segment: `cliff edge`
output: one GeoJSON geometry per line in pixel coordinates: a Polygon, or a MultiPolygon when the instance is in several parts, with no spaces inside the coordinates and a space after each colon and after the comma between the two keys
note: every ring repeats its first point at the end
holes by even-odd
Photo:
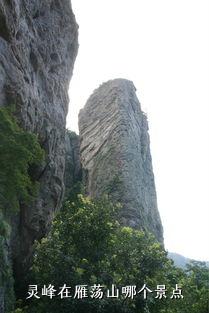
{"type": "Polygon", "coordinates": [[[60,206],[63,195],[64,183],[65,155],[65,124],[68,107],[68,89],[78,48],[78,27],[69,0],[50,0],[46,1],[36,0],[17,0],[13,1],[1,0],[0,5],[0,106],[16,105],[16,115],[22,128],[38,135],[39,142],[47,155],[44,164],[33,174],[40,184],[40,190],[35,202],[28,206],[22,205],[20,212],[13,221],[13,231],[11,247],[15,274],[21,280],[22,273],[27,267],[31,254],[34,240],[43,237],[48,231],[54,213],[60,206]]]}

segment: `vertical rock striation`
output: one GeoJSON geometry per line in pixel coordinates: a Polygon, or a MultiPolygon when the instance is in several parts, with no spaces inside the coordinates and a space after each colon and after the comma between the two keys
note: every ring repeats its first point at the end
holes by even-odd
{"type": "Polygon", "coordinates": [[[16,272],[21,273],[24,266],[28,264],[34,240],[42,237],[48,230],[54,211],[59,208],[63,194],[65,157],[65,125],[68,103],[68,89],[78,48],[78,28],[71,7],[70,0],[50,0],[46,1],[36,0],[0,0],[0,106],[16,104],[17,115],[22,127],[27,130],[38,134],[40,142],[46,153],[46,160],[44,165],[33,173],[40,183],[40,191],[35,203],[29,206],[22,206],[21,211],[14,222],[12,246],[12,251],[16,272]]]}
{"type": "Polygon", "coordinates": [[[79,118],[80,142],[81,161],[85,177],[85,182],[88,194],[92,197],[99,197],[104,193],[108,193],[114,201],[119,201],[122,205],[122,209],[120,215],[121,222],[126,225],[136,228],[145,229],[153,233],[159,241],[163,243],[163,230],[157,206],[156,194],[150,149],[147,118],[141,110],[140,105],[135,92],[136,90],[132,82],[124,79],[116,79],[103,84],[96,90],[88,100],[84,108],[80,111],[79,118]]]}
{"type": "Polygon", "coordinates": [[[76,184],[82,180],[82,171],[80,161],[80,143],[79,136],[74,132],[67,130],[66,133],[66,150],[65,171],[65,195],[67,199],[68,197],[73,190],[72,189],[76,188],[76,184]]]}

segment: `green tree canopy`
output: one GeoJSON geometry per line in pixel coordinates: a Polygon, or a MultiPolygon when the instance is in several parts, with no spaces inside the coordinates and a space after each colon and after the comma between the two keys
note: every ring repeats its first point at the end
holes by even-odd
{"type": "MultiPolygon", "coordinates": [[[[168,279],[166,275],[169,268],[172,267],[172,262],[167,259],[166,253],[160,244],[156,242],[152,235],[126,227],[121,227],[117,221],[116,217],[120,207],[110,203],[106,197],[101,200],[94,201],[80,195],[71,202],[66,202],[64,209],[58,214],[53,223],[53,227],[49,236],[37,244],[32,273],[33,282],[35,281],[40,288],[44,285],[51,284],[58,288],[65,283],[73,287],[80,284],[85,284],[89,286],[101,284],[105,289],[110,287],[113,283],[119,288],[128,285],[133,285],[142,286],[146,282],[150,287],[155,288],[158,283],[164,281],[165,283],[168,279]]],[[[66,299],[60,300],[58,296],[52,300],[42,297],[42,298],[29,304],[29,312],[54,312],[61,311],[62,313],[69,312],[74,312],[78,313],[85,312],[138,312],[145,309],[148,303],[138,296],[136,300],[128,299],[108,299],[105,297],[102,299],[86,299],[82,300],[72,299],[66,299]]],[[[148,305],[152,306],[152,302],[148,305]]]]}
{"type": "Polygon", "coordinates": [[[15,313],[53,313],[57,312],[88,313],[196,313],[207,313],[208,303],[208,285],[209,271],[204,263],[192,263],[188,266],[187,271],[174,267],[173,262],[169,260],[163,247],[155,240],[153,236],[144,232],[121,226],[117,221],[119,206],[111,204],[107,198],[94,201],[81,195],[71,197],[71,201],[67,201],[62,211],[58,213],[55,219],[49,236],[36,245],[36,250],[31,275],[31,284],[37,284],[40,299],[30,299],[25,301],[27,306],[23,310],[19,309],[15,313]],[[120,289],[124,286],[133,286],[142,287],[145,283],[154,293],[144,301],[142,295],[138,295],[133,299],[121,297],[114,299],[104,297],[100,299],[74,299],[74,286],[79,285],[93,286],[101,284],[104,288],[104,292],[114,284],[120,289]],[[61,299],[57,294],[65,283],[72,288],[70,292],[73,298],[61,299]],[[41,296],[41,292],[44,285],[49,286],[50,284],[54,286],[56,296],[51,299],[46,296],[41,296]],[[165,285],[167,298],[156,299],[156,289],[158,285],[165,285]],[[177,283],[182,289],[183,298],[177,299],[170,298],[177,283]]]}

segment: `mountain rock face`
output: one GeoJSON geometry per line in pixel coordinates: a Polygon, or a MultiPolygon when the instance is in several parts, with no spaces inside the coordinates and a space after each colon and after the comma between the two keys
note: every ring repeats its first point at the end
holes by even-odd
{"type": "Polygon", "coordinates": [[[78,48],[78,28],[71,7],[70,0],[50,0],[46,1],[36,0],[17,0],[13,1],[1,0],[0,5],[0,106],[15,104],[18,118],[22,127],[27,130],[37,134],[41,144],[46,153],[45,164],[34,173],[40,184],[40,191],[35,203],[22,207],[20,213],[13,222],[12,253],[16,274],[21,274],[23,267],[27,264],[30,257],[34,240],[42,237],[47,231],[50,225],[53,214],[60,206],[63,194],[65,159],[65,123],[68,105],[68,89],[78,48]]]}
{"type": "Polygon", "coordinates": [[[68,130],[66,132],[66,151],[65,172],[65,193],[66,199],[72,190],[72,188],[75,188],[77,183],[82,181],[82,172],[80,160],[80,143],[79,136],[75,133],[68,130]]]}
{"type": "Polygon", "coordinates": [[[113,201],[119,201],[122,205],[120,216],[122,224],[136,228],[142,229],[146,229],[155,235],[158,240],[163,244],[163,230],[157,206],[156,194],[150,149],[150,143],[148,131],[148,125],[146,115],[141,111],[140,104],[136,96],[136,90],[132,82],[124,79],[116,79],[103,84],[94,92],[88,100],[84,108],[80,112],[79,117],[80,147],[81,161],[85,178],[84,178],[88,194],[92,197],[99,197],[104,193],[109,194],[113,201]]]}

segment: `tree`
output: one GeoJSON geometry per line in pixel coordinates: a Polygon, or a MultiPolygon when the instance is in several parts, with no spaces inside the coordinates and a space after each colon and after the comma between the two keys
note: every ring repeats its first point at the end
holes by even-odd
{"type": "Polygon", "coordinates": [[[91,200],[87,197],[79,195],[71,197],[71,201],[66,202],[62,211],[58,213],[53,223],[50,234],[39,243],[37,242],[33,265],[31,271],[31,283],[36,284],[40,299],[30,299],[24,302],[23,309],[19,309],[14,313],[53,313],[58,312],[87,313],[150,313],[207,313],[208,298],[207,296],[208,286],[209,270],[203,263],[192,262],[185,271],[173,266],[173,262],[167,259],[167,255],[162,246],[155,240],[153,236],[144,232],[121,226],[117,221],[118,212],[120,209],[120,205],[114,205],[105,197],[99,200],[91,200]],[[74,286],[81,285],[94,286],[103,285],[104,295],[113,283],[120,291],[123,286],[137,286],[141,288],[145,284],[154,292],[144,300],[141,294],[132,299],[121,296],[117,299],[112,299],[105,296],[101,299],[86,298],[82,299],[74,299],[74,286]],[[66,284],[70,288],[71,298],[61,299],[58,295],[52,298],[41,296],[41,287],[51,285],[56,290],[55,295],[62,290],[58,289],[66,284]],[[156,299],[156,286],[165,285],[167,298],[156,299]],[[182,289],[183,298],[171,300],[172,293],[177,283],[182,289]]]}
{"type": "MultiPolygon", "coordinates": [[[[41,243],[37,243],[36,251],[32,271],[32,276],[31,281],[36,282],[40,289],[43,285],[54,285],[56,290],[65,283],[73,287],[80,284],[85,284],[89,286],[101,284],[105,290],[114,284],[119,288],[128,285],[135,285],[142,286],[146,282],[154,289],[159,282],[158,279],[167,279],[165,274],[167,269],[173,264],[166,258],[166,253],[160,244],[156,242],[152,235],[126,227],[121,227],[116,218],[120,206],[113,205],[105,197],[100,200],[94,201],[80,195],[72,202],[66,202],[63,210],[58,214],[53,223],[52,230],[47,238],[42,239],[41,243]]],[[[28,312],[57,312],[58,310],[62,312],[74,312],[78,313],[87,312],[116,312],[143,312],[148,305],[152,306],[152,304],[138,297],[135,300],[122,297],[118,299],[109,299],[105,297],[102,299],[61,299],[55,296],[52,301],[46,297],[41,297],[39,300],[35,299],[31,302],[28,301],[28,312]]]]}
{"type": "Polygon", "coordinates": [[[209,268],[207,267],[205,262],[194,261],[190,261],[190,263],[186,265],[185,275],[182,283],[185,287],[184,288],[184,301],[180,302],[177,307],[178,310],[174,312],[180,311],[184,313],[207,313],[209,310],[209,268]]]}

